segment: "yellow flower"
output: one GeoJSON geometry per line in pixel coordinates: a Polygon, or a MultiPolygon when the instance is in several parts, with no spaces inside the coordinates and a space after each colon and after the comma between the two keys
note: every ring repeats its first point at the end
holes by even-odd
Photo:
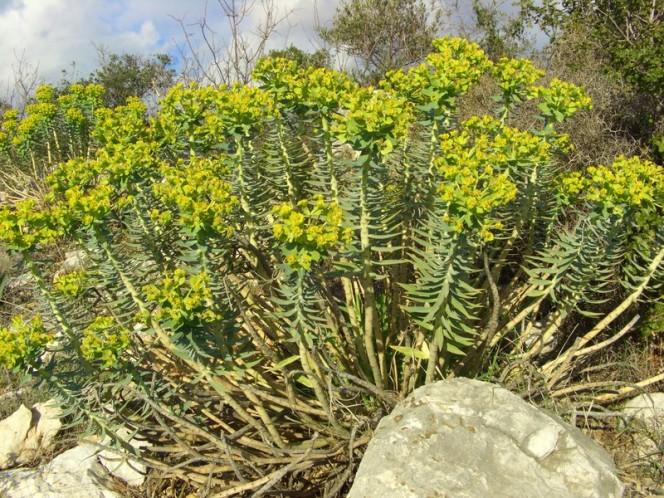
{"type": "Polygon", "coordinates": [[[294,268],[310,269],[312,262],[320,259],[330,251],[342,247],[347,244],[352,236],[352,230],[343,226],[343,212],[340,206],[334,202],[327,202],[322,195],[318,195],[313,198],[300,200],[296,205],[289,203],[280,204],[274,207],[272,212],[276,219],[272,226],[274,238],[283,243],[283,248],[287,264],[294,268]]]}
{"type": "Polygon", "coordinates": [[[52,340],[52,336],[46,330],[40,316],[36,315],[27,322],[20,316],[13,317],[9,327],[0,327],[0,365],[11,370],[22,369],[35,366],[46,345],[52,340]]]}

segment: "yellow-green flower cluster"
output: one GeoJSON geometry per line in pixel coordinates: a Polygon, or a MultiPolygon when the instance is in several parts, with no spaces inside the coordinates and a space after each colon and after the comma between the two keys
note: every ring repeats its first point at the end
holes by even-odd
{"type": "Polygon", "coordinates": [[[316,110],[320,112],[327,113],[338,108],[341,102],[351,93],[357,90],[357,85],[351,81],[345,73],[324,68],[308,68],[303,74],[304,91],[302,98],[302,104],[307,108],[316,110]]]}
{"type": "MultiPolygon", "coordinates": [[[[231,236],[234,230],[230,217],[239,201],[232,193],[232,184],[222,178],[227,175],[228,169],[221,159],[192,157],[186,166],[180,165],[176,167],[166,166],[162,167],[163,181],[153,184],[153,192],[164,204],[177,210],[180,225],[195,232],[206,231],[212,231],[224,236],[231,236]]],[[[170,219],[170,214],[154,209],[151,215],[154,220],[161,223],[167,223],[170,219]]]]}
{"type": "Polygon", "coordinates": [[[96,160],[74,159],[60,165],[47,177],[47,182],[51,189],[45,199],[50,202],[50,209],[59,216],[60,225],[67,231],[80,225],[89,226],[104,221],[111,211],[122,208],[134,200],[135,190],[145,178],[157,176],[160,164],[157,159],[157,145],[153,142],[138,141],[123,145],[116,143],[110,143],[98,151],[96,160]]]}
{"type": "Polygon", "coordinates": [[[293,107],[301,98],[303,93],[302,86],[301,69],[297,63],[293,60],[279,57],[264,57],[259,60],[252,74],[254,78],[261,83],[261,88],[271,93],[279,104],[288,108],[293,107]]]}
{"type": "Polygon", "coordinates": [[[358,86],[344,73],[324,68],[300,68],[295,61],[283,58],[263,58],[258,64],[253,74],[255,78],[261,82],[262,88],[270,92],[278,104],[286,109],[301,111],[313,110],[327,114],[337,109],[346,95],[356,90],[358,86]]]}
{"type": "Polygon", "coordinates": [[[492,65],[489,59],[479,45],[462,38],[447,37],[434,40],[433,45],[436,51],[428,55],[426,60],[428,65],[435,69],[436,75],[442,82],[446,82],[456,95],[466,93],[492,65]]]}
{"type": "Polygon", "coordinates": [[[87,186],[96,178],[99,173],[96,162],[87,160],[80,158],[75,158],[59,165],[47,176],[46,181],[54,193],[62,193],[74,186],[87,186]]]}
{"type": "Polygon", "coordinates": [[[546,139],[531,132],[505,126],[501,128],[493,137],[492,147],[497,160],[508,166],[515,171],[527,167],[537,164],[547,163],[551,160],[552,146],[546,139]]]}
{"type": "Polygon", "coordinates": [[[272,210],[276,218],[273,227],[273,232],[276,239],[284,244],[284,253],[286,257],[286,263],[293,268],[310,269],[312,262],[320,261],[328,252],[350,242],[352,235],[352,229],[343,227],[343,211],[337,203],[327,201],[320,195],[310,199],[303,199],[296,204],[284,203],[277,206],[272,210]]]}
{"type": "Polygon", "coordinates": [[[89,161],[87,167],[99,174],[98,183],[112,185],[116,190],[131,189],[132,185],[139,182],[143,179],[153,176],[158,172],[160,164],[158,157],[158,146],[155,142],[139,140],[133,143],[124,145],[112,144],[99,150],[95,161],[89,161]]]}
{"type": "Polygon", "coordinates": [[[83,330],[81,342],[81,355],[87,360],[91,362],[98,362],[105,368],[111,368],[116,366],[123,352],[129,347],[130,343],[129,331],[125,328],[118,325],[112,316],[99,316],[83,330]]]}
{"type": "Polygon", "coordinates": [[[531,161],[539,161],[548,159],[548,144],[531,134],[505,127],[500,127],[493,118],[472,118],[460,129],[445,134],[441,137],[440,152],[436,160],[436,164],[443,180],[439,187],[440,198],[447,206],[445,221],[450,224],[455,231],[462,232],[466,229],[479,230],[480,237],[487,242],[494,238],[493,230],[502,228],[502,223],[493,216],[495,210],[510,203],[516,197],[517,189],[509,172],[531,161]]]}
{"type": "Polygon", "coordinates": [[[65,121],[68,125],[76,129],[81,129],[92,124],[96,110],[102,107],[105,90],[102,85],[94,84],[83,85],[79,84],[73,84],[68,88],[66,93],[58,97],[58,104],[63,113],[65,121]]]}
{"type": "Polygon", "coordinates": [[[92,84],[88,85],[73,85],[64,93],[56,98],[56,92],[53,87],[46,85],[39,86],[35,93],[35,102],[25,107],[24,116],[20,117],[18,111],[12,109],[5,112],[0,125],[0,152],[8,153],[12,149],[22,154],[26,153],[34,147],[50,142],[56,132],[60,120],[79,131],[92,123],[94,111],[101,106],[104,90],[100,85],[92,84]]]}
{"type": "Polygon", "coordinates": [[[592,101],[582,88],[571,83],[554,78],[547,87],[536,87],[533,89],[534,95],[543,101],[538,106],[544,118],[550,123],[558,123],[563,121],[574,115],[579,110],[592,108],[592,101]]]}
{"type": "Polygon", "coordinates": [[[225,89],[191,85],[187,86],[179,85],[171,90],[162,103],[162,108],[156,120],[156,136],[165,144],[197,150],[223,146],[231,138],[248,137],[256,130],[261,128],[267,120],[271,119],[276,113],[274,100],[271,94],[264,89],[238,85],[225,89]]]}
{"type": "Polygon", "coordinates": [[[222,140],[223,135],[218,135],[220,126],[216,117],[215,104],[220,89],[210,87],[202,87],[193,83],[187,86],[179,84],[173,87],[161,101],[160,111],[154,123],[157,134],[162,142],[172,147],[188,149],[197,146],[208,148],[222,140]],[[211,121],[205,125],[206,120],[211,121]]]}
{"type": "Polygon", "coordinates": [[[541,136],[531,132],[503,125],[498,119],[488,115],[471,117],[461,125],[461,129],[467,132],[470,139],[480,138],[481,140],[490,139],[492,158],[496,163],[496,167],[503,169],[508,168],[515,172],[533,165],[549,162],[553,151],[560,148],[560,142],[564,136],[551,142],[547,136],[541,136]]]}
{"type": "Polygon", "coordinates": [[[146,107],[140,99],[136,97],[129,97],[125,105],[116,107],[112,109],[104,108],[98,110],[95,114],[96,124],[93,130],[93,136],[104,146],[114,144],[123,145],[130,144],[139,140],[149,141],[149,130],[146,119],[146,107]]]}
{"type": "Polygon", "coordinates": [[[408,133],[413,117],[411,106],[405,99],[384,91],[369,87],[360,89],[356,92],[350,95],[344,105],[344,111],[336,115],[332,131],[340,141],[349,143],[355,148],[361,150],[368,150],[384,156],[392,151],[396,143],[403,139],[408,133]]]}
{"type": "Polygon", "coordinates": [[[59,206],[62,210],[63,221],[66,227],[70,227],[76,223],[80,223],[84,226],[89,226],[103,221],[113,208],[114,194],[114,190],[112,186],[101,184],[88,189],[84,189],[79,186],[75,186],[64,192],[64,199],[59,206]]]}
{"type": "Polygon", "coordinates": [[[210,277],[205,271],[190,276],[183,268],[178,268],[173,271],[166,272],[159,283],[145,286],[143,290],[147,299],[155,304],[156,308],[153,313],[156,319],[170,321],[172,326],[176,327],[186,322],[211,322],[220,319],[221,315],[215,312],[215,304],[214,295],[210,285],[210,277]]]}
{"type": "Polygon", "coordinates": [[[33,366],[39,357],[43,352],[46,345],[51,341],[52,337],[46,330],[43,324],[41,317],[37,315],[27,322],[20,316],[13,317],[9,327],[0,327],[0,365],[9,369],[23,369],[30,366],[33,366]]]}
{"type": "Polygon", "coordinates": [[[19,114],[17,110],[13,109],[9,109],[3,113],[0,123],[0,153],[9,153],[10,150],[13,143],[13,140],[16,134],[19,122],[19,114]]]}
{"type": "Polygon", "coordinates": [[[27,199],[17,202],[13,207],[0,207],[0,240],[9,248],[16,250],[30,250],[39,245],[49,245],[64,234],[59,210],[43,208],[32,199],[27,199]]]}
{"type": "Polygon", "coordinates": [[[572,203],[579,199],[584,200],[592,204],[602,211],[621,216],[629,210],[636,212],[645,209],[662,208],[664,204],[664,168],[650,161],[634,157],[618,156],[611,166],[590,166],[583,172],[573,172],[562,178],[561,195],[565,203],[572,203]]]}
{"type": "Polygon", "coordinates": [[[67,191],[76,188],[77,195],[96,185],[110,186],[119,191],[157,173],[160,165],[157,159],[158,145],[154,142],[146,142],[139,140],[134,143],[122,145],[116,143],[110,144],[98,150],[96,159],[90,160],[76,158],[59,165],[47,178],[47,182],[52,191],[48,198],[52,201],[56,199],[55,193],[68,196],[67,191]]]}
{"type": "Polygon", "coordinates": [[[492,73],[502,93],[503,104],[507,106],[513,103],[518,103],[534,96],[532,86],[538,79],[544,76],[544,72],[536,67],[530,60],[524,59],[501,58],[492,68],[492,73]]]}
{"type": "Polygon", "coordinates": [[[58,110],[56,105],[51,102],[39,102],[33,104],[27,105],[25,109],[25,116],[20,120],[16,129],[16,134],[12,140],[12,145],[20,151],[24,152],[36,144],[49,139],[49,134],[54,125],[54,121],[58,110]]]}
{"type": "Polygon", "coordinates": [[[35,100],[39,103],[52,103],[55,99],[55,90],[52,86],[48,85],[40,85],[35,92],[35,100]]]}
{"type": "Polygon", "coordinates": [[[87,279],[87,274],[84,270],[80,270],[54,276],[53,282],[54,288],[63,295],[70,298],[76,298],[82,294],[86,287],[87,279]]]}
{"type": "Polygon", "coordinates": [[[218,119],[221,125],[221,132],[231,136],[249,136],[254,130],[258,129],[269,119],[275,116],[275,106],[274,101],[270,93],[262,89],[241,85],[237,85],[220,93],[216,103],[216,114],[212,115],[218,119]]]}
{"type": "Polygon", "coordinates": [[[385,79],[380,83],[381,87],[385,88],[415,104],[421,111],[430,114],[446,116],[453,110],[457,98],[467,92],[471,86],[478,82],[483,73],[491,67],[491,63],[482,50],[478,45],[461,38],[442,38],[432,42],[436,51],[427,57],[426,62],[407,71],[399,70],[388,72],[385,79]]]}

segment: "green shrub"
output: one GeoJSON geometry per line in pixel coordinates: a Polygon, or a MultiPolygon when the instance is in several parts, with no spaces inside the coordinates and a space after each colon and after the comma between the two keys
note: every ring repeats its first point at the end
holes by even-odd
{"type": "Polygon", "coordinates": [[[483,372],[486,354],[501,351],[518,364],[532,363],[550,389],[566,381],[574,367],[597,349],[589,345],[636,312],[636,304],[654,297],[662,282],[664,170],[645,160],[620,157],[612,165],[565,172],[566,137],[556,132],[556,125],[591,104],[580,88],[557,80],[547,87],[534,86],[541,73],[525,61],[501,60],[494,66],[476,45],[460,39],[441,39],[422,66],[388,74],[378,87],[359,88],[344,75],[325,68],[301,68],[286,59],[264,59],[255,70],[259,87],[175,87],[162,102],[159,113],[149,118],[139,101],[99,113],[93,134],[100,146],[94,157],[62,163],[48,179],[50,190],[41,206],[29,200],[0,210],[0,240],[22,254],[45,297],[41,324],[51,335],[49,342],[22,320],[7,329],[30,347],[8,349],[6,364],[26,367],[51,387],[71,411],[118,442],[117,428],[124,425],[151,443],[139,455],[147,464],[225,496],[277,485],[340,492],[380,416],[419,385],[454,374],[474,375],[483,372]],[[85,272],[46,280],[41,249],[63,238],[75,241],[90,259],[85,272]],[[488,72],[498,79],[497,114],[457,121],[457,106],[462,96],[488,72]],[[514,106],[536,98],[542,126],[538,131],[517,130],[504,124],[514,106]],[[53,354],[34,354],[35,347],[53,354]]]}
{"type": "Polygon", "coordinates": [[[91,148],[93,144],[90,138],[90,131],[94,125],[95,113],[103,104],[104,88],[95,84],[84,85],[74,84],[60,94],[51,86],[43,85],[37,88],[33,102],[27,106],[23,112],[13,109],[6,110],[0,118],[0,188],[13,197],[32,197],[44,190],[43,180],[57,164],[75,157],[89,157],[91,148]]]}

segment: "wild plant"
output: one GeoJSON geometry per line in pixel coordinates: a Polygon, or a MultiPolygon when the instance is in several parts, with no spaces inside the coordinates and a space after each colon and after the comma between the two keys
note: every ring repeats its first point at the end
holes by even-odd
{"type": "Polygon", "coordinates": [[[48,178],[49,191],[43,203],[30,200],[0,209],[0,240],[23,255],[44,297],[40,316],[17,318],[0,332],[0,362],[41,378],[76,416],[163,474],[183,479],[217,497],[289,488],[330,496],[341,492],[382,414],[420,385],[454,375],[480,375],[497,353],[508,360],[512,372],[534,368],[546,389],[562,389],[585,359],[628,332],[644,303],[661,298],[664,227],[664,170],[649,161],[625,157],[580,171],[566,171],[567,137],[556,132],[557,125],[591,105],[582,88],[557,80],[539,86],[542,75],[529,61],[504,59],[492,64],[476,44],[455,38],[436,40],[433,51],[419,67],[388,73],[378,87],[359,87],[343,73],[321,68],[302,69],[287,59],[263,59],[253,75],[258,85],[223,88],[177,85],[161,102],[159,112],[149,117],[140,101],[98,113],[92,135],[98,145],[94,155],[62,163],[48,178]],[[87,268],[48,279],[42,249],[64,238],[74,242],[87,254],[87,268]],[[487,74],[499,88],[494,113],[459,122],[455,110],[466,92],[487,74]],[[540,128],[522,131],[509,125],[510,112],[527,101],[537,102],[540,128]],[[138,451],[117,433],[120,426],[150,445],[138,451]]]}
{"type": "Polygon", "coordinates": [[[9,109],[4,112],[0,120],[0,186],[4,195],[11,199],[17,199],[40,196],[47,190],[43,180],[58,164],[75,157],[90,157],[93,143],[89,134],[94,124],[95,112],[102,107],[104,90],[101,86],[94,84],[85,85],[75,84],[64,90],[59,91],[48,85],[43,85],[37,88],[34,99],[21,113],[15,109],[9,109]]]}

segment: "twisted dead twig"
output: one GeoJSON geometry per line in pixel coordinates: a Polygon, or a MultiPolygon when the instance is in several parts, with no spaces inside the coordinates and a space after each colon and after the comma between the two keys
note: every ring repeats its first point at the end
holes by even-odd
{"type": "Polygon", "coordinates": [[[354,438],[360,426],[354,426],[351,431],[351,436],[348,447],[349,457],[348,465],[339,478],[336,479],[330,488],[325,490],[324,494],[324,498],[332,498],[336,497],[343,487],[349,480],[354,469],[354,438]]]}
{"type": "Polygon", "coordinates": [[[308,449],[301,457],[281,469],[277,472],[257,491],[252,496],[252,498],[258,498],[262,496],[279,481],[287,474],[308,457],[315,445],[315,442],[318,437],[318,433],[315,433],[312,438],[308,449]]]}
{"type": "Polygon", "coordinates": [[[373,384],[360,378],[346,372],[337,371],[326,368],[329,373],[345,378],[349,380],[390,405],[390,406],[394,406],[398,399],[397,395],[379,388],[373,384]]]}
{"type": "Polygon", "coordinates": [[[252,494],[252,498],[258,498],[263,495],[268,491],[281,479],[288,473],[298,470],[303,470],[314,465],[313,461],[304,462],[314,448],[316,440],[319,434],[315,433],[310,441],[309,448],[297,459],[293,461],[288,465],[269,474],[259,479],[230,488],[220,493],[212,495],[211,498],[223,498],[232,496],[246,491],[250,491],[260,486],[256,492],[252,494]]]}
{"type": "Polygon", "coordinates": [[[640,318],[637,314],[618,332],[606,340],[592,346],[584,348],[580,348],[580,342],[576,342],[565,354],[567,361],[562,363],[551,363],[549,369],[546,364],[542,370],[548,379],[547,381],[550,387],[554,387],[559,382],[562,377],[570,368],[570,362],[578,357],[590,355],[607,347],[617,341],[632,330],[640,318]]]}
{"type": "Polygon", "coordinates": [[[616,394],[607,394],[601,395],[595,398],[595,401],[600,404],[609,404],[624,400],[624,399],[635,396],[644,392],[644,389],[649,386],[656,384],[660,382],[664,382],[664,371],[654,376],[636,383],[627,386],[621,389],[616,394]]]}
{"type": "Polygon", "coordinates": [[[555,359],[544,365],[543,371],[550,372],[566,370],[576,351],[580,350],[608,327],[628,309],[632,306],[646,289],[651,279],[664,259],[664,248],[662,248],[653,259],[649,265],[646,273],[639,286],[611,312],[609,313],[601,320],[587,333],[578,339],[577,343],[575,348],[569,350],[555,359]]]}

